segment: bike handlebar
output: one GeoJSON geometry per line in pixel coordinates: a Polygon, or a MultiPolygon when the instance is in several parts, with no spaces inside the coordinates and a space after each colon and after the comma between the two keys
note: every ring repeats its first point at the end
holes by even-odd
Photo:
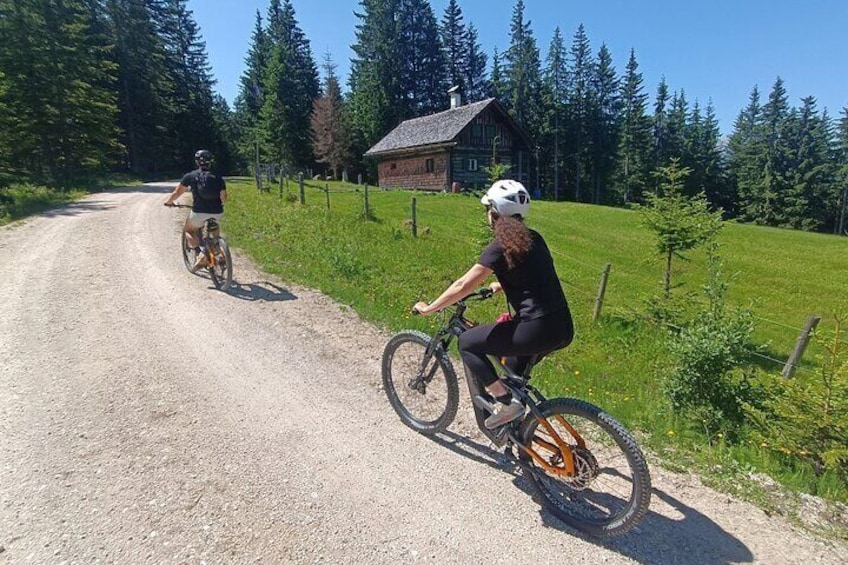
{"type": "MultiPolygon", "coordinates": [[[[492,297],[495,293],[491,289],[487,287],[483,287],[466,296],[466,297],[456,302],[455,305],[460,305],[464,306],[466,301],[470,300],[477,301],[481,301],[486,300],[492,297]]],[[[413,315],[421,315],[414,307],[411,309],[413,315]]]]}

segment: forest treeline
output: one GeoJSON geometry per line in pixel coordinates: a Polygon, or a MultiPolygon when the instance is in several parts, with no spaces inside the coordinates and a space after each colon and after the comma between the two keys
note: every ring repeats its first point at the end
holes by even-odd
{"type": "Polygon", "coordinates": [[[488,54],[482,50],[475,25],[464,18],[459,0],[451,0],[439,18],[427,0],[361,0],[350,22],[356,29],[351,70],[344,86],[328,53],[318,63],[290,0],[270,0],[267,12],[257,14],[234,108],[216,93],[205,45],[186,0],[0,0],[0,175],[0,185],[23,179],[59,186],[104,170],[150,175],[185,169],[198,146],[212,149],[225,173],[247,172],[256,160],[282,165],[289,171],[312,169],[336,175],[362,173],[373,181],[374,164],[361,155],[402,120],[448,109],[447,89],[458,85],[466,103],[496,96],[509,110],[531,138],[533,158],[528,183],[547,198],[614,205],[640,202],[659,186],[655,173],[675,160],[691,170],[684,187],[689,195],[704,192],[710,203],[730,217],[760,224],[830,232],[843,232],[848,175],[848,107],[835,116],[820,108],[812,95],[791,103],[780,77],[764,92],[754,87],[728,135],[722,135],[711,100],[692,100],[663,80],[652,93],[646,89],[634,49],[620,69],[605,44],[594,49],[582,24],[568,41],[559,27],[542,55],[522,0],[515,1],[509,21],[504,20],[504,44],[488,54]]]}

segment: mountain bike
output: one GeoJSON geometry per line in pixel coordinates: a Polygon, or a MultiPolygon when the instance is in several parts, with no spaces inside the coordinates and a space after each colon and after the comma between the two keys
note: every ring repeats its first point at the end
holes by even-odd
{"type": "MultiPolygon", "coordinates": [[[[594,536],[618,535],[632,529],[647,512],[651,494],[651,478],[645,458],[634,437],[619,423],[599,407],[575,398],[546,398],[529,383],[530,371],[542,358],[535,355],[519,375],[501,360],[493,359],[504,383],[526,407],[524,416],[490,431],[483,423],[494,410],[495,401],[473,375],[466,370],[465,375],[479,429],[498,447],[506,446],[509,455],[516,447],[520,465],[538,493],[543,506],[556,517],[576,529],[594,536]]],[[[382,379],[390,404],[406,425],[423,434],[430,435],[444,431],[456,416],[459,398],[457,375],[447,351],[451,341],[475,324],[464,317],[469,302],[489,299],[493,294],[488,288],[474,293],[444,311],[442,327],[431,337],[417,330],[402,331],[387,341],[382,358],[382,379]]]]}
{"type": "MultiPolygon", "coordinates": [[[[214,218],[209,218],[204,223],[203,227],[196,230],[195,237],[199,238],[202,249],[206,257],[206,269],[209,273],[215,287],[220,290],[225,291],[232,285],[232,265],[231,254],[227,242],[220,234],[220,226],[214,218]]],[[[197,252],[189,244],[184,229],[181,233],[181,243],[182,255],[186,269],[193,274],[197,274],[194,266],[197,260],[197,252]]],[[[191,208],[187,205],[175,204],[171,207],[186,208],[191,208]]]]}

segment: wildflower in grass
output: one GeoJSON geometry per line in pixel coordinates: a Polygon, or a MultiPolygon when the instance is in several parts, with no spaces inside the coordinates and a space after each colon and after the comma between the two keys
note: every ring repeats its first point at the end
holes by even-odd
{"type": "Polygon", "coordinates": [[[580,371],[579,370],[575,370],[574,373],[575,376],[579,376],[580,375],[580,371]]]}
{"type": "Polygon", "coordinates": [[[670,437],[675,435],[675,433],[673,429],[669,429],[667,432],[667,435],[670,436],[670,437]]]}

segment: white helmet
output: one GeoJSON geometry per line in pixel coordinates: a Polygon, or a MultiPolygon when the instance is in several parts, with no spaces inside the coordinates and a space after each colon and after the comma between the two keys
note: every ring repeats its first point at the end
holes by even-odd
{"type": "Polygon", "coordinates": [[[530,205],[530,197],[528,192],[524,186],[519,182],[514,180],[498,180],[488,190],[481,200],[484,205],[489,206],[500,216],[509,216],[518,215],[523,218],[527,215],[530,205]]]}

